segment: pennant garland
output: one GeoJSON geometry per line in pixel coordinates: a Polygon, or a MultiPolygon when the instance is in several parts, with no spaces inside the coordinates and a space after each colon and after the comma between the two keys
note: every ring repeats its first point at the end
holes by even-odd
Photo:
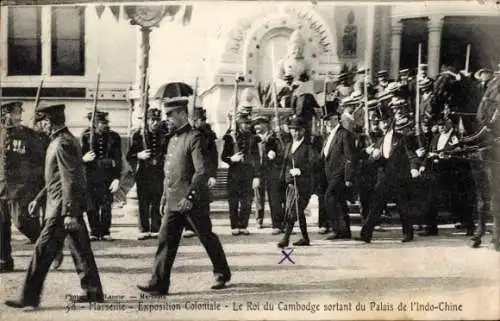
{"type": "MultiPolygon", "coordinates": [[[[179,6],[181,5],[168,5],[166,11],[166,16],[170,17],[172,21],[177,17],[180,16],[179,19],[184,26],[190,23],[191,21],[193,10],[193,6],[191,5],[179,6]],[[182,16],[180,10],[183,9],[182,16]]],[[[121,14],[122,6],[125,11],[124,15],[126,15],[126,10],[127,10],[126,6],[110,5],[109,8],[116,21],[119,22],[121,14]]],[[[106,8],[106,6],[101,4],[96,6],[95,7],[98,18],[101,19],[102,15],[106,8]]]]}
{"type": "Polygon", "coordinates": [[[97,14],[99,19],[100,19],[106,7],[103,5],[99,5],[95,7],[96,11],[97,14]]]}
{"type": "Polygon", "coordinates": [[[193,10],[193,6],[191,5],[186,5],[185,7],[184,14],[182,19],[182,23],[184,26],[190,23],[192,15],[193,10]]]}
{"type": "Polygon", "coordinates": [[[118,23],[119,20],[121,7],[120,6],[112,5],[114,6],[109,6],[110,10],[118,23]]]}

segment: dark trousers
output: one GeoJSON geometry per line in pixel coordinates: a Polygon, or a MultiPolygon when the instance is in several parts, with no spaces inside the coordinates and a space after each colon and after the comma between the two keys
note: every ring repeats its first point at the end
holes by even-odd
{"type": "MultiPolygon", "coordinates": [[[[309,240],[307,229],[307,224],[305,215],[304,211],[308,204],[310,199],[310,195],[299,195],[297,200],[298,204],[293,204],[293,206],[298,206],[298,211],[297,216],[301,233],[304,240],[309,240]]],[[[292,219],[286,218],[286,225],[285,232],[283,238],[288,244],[289,239],[295,225],[296,219],[292,219]]]]}
{"type": "Polygon", "coordinates": [[[14,199],[10,200],[2,199],[0,201],[0,264],[12,262],[11,235],[12,235],[11,226],[12,220],[18,230],[23,234],[33,243],[35,242],[40,234],[41,228],[39,220],[37,217],[33,218],[28,214],[28,205],[31,200],[27,199],[14,199]]]}
{"type": "Polygon", "coordinates": [[[487,164],[483,161],[489,156],[477,153],[472,155],[471,156],[471,169],[476,191],[476,200],[475,205],[477,216],[477,224],[474,236],[479,238],[484,235],[486,228],[486,223],[491,207],[491,190],[490,171],[487,164]]]}
{"type": "Polygon", "coordinates": [[[260,197],[260,208],[257,219],[262,222],[264,218],[265,200],[266,193],[268,200],[271,214],[272,228],[283,229],[284,212],[283,203],[283,187],[281,183],[279,171],[271,171],[265,174],[260,180],[260,185],[259,189],[260,197]]]}
{"type": "Polygon", "coordinates": [[[388,200],[392,197],[394,197],[400,217],[404,237],[413,237],[413,228],[409,210],[410,202],[410,184],[409,179],[398,178],[394,177],[387,177],[381,168],[377,175],[377,182],[375,185],[371,200],[371,206],[368,217],[363,224],[361,231],[361,237],[367,240],[371,240],[375,226],[378,222],[388,200]]]}
{"type": "Polygon", "coordinates": [[[184,227],[192,224],[213,265],[213,272],[215,276],[225,281],[230,281],[231,274],[223,248],[217,235],[212,232],[212,224],[209,215],[209,204],[200,207],[196,207],[187,213],[183,213],[172,211],[163,216],[162,223],[159,234],[159,242],[154,261],[152,276],[150,283],[151,286],[168,291],[171,271],[179,245],[184,227]]]}
{"type": "Polygon", "coordinates": [[[141,233],[158,233],[161,224],[160,205],[162,194],[162,186],[153,181],[142,181],[140,180],[136,182],[139,210],[139,229],[141,233]]]}
{"type": "Polygon", "coordinates": [[[321,228],[330,228],[330,222],[328,218],[327,213],[325,206],[325,199],[324,194],[320,193],[318,193],[318,227],[321,228]]]}
{"type": "Polygon", "coordinates": [[[247,175],[245,176],[241,176],[245,173],[233,174],[230,173],[228,177],[228,193],[229,213],[231,229],[247,229],[251,210],[253,194],[252,187],[252,177],[247,175]]]}
{"type": "Polygon", "coordinates": [[[494,208],[493,217],[493,229],[494,227],[493,237],[492,241],[496,250],[500,252],[500,197],[497,192],[500,191],[500,166],[498,163],[498,154],[497,156],[497,163],[490,164],[491,176],[491,190],[496,191],[494,196],[492,198],[492,207],[494,208]]]}
{"type": "Polygon", "coordinates": [[[87,213],[90,229],[90,235],[97,237],[101,237],[110,234],[110,230],[112,218],[111,208],[113,200],[113,196],[109,190],[109,184],[92,184],[88,183],[89,185],[87,189],[88,196],[87,209],[87,213]]]}
{"type": "Polygon", "coordinates": [[[346,198],[346,189],[344,180],[340,179],[333,182],[329,182],[328,186],[324,195],[326,212],[331,224],[333,231],[339,234],[350,234],[350,218],[348,212],[348,208],[346,198]]]}
{"type": "Polygon", "coordinates": [[[62,250],[65,238],[67,237],[69,246],[82,289],[88,293],[94,293],[99,297],[103,296],[102,286],[93,253],[91,248],[88,234],[83,217],[78,217],[78,225],[76,229],[71,231],[64,230],[64,217],[50,217],[45,222],[44,227],[35,245],[34,252],[27,272],[22,294],[22,301],[26,303],[39,304],[44,282],[52,262],[57,254],[62,250]]]}

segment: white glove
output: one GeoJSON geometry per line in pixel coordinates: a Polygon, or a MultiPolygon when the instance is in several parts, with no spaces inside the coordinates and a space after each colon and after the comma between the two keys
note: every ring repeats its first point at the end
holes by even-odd
{"type": "Polygon", "coordinates": [[[365,149],[366,153],[369,154],[373,154],[371,153],[375,150],[374,149],[373,145],[371,145],[365,149]]]}
{"type": "Polygon", "coordinates": [[[423,166],[422,165],[419,169],[419,173],[421,174],[425,171],[425,167],[423,166]]]}
{"type": "Polygon", "coordinates": [[[260,185],[260,179],[258,178],[253,178],[252,184],[252,188],[255,189],[259,187],[260,185]]]}
{"type": "Polygon", "coordinates": [[[412,178],[417,178],[420,174],[420,172],[419,171],[415,169],[411,169],[411,174],[412,178]]]}
{"type": "Polygon", "coordinates": [[[230,159],[233,162],[241,162],[243,159],[243,155],[240,151],[239,153],[237,153],[231,156],[230,159]]]}
{"type": "Polygon", "coordinates": [[[422,157],[425,153],[425,149],[424,148],[420,148],[416,150],[416,154],[418,157],[422,157]]]}
{"type": "Polygon", "coordinates": [[[378,160],[381,156],[382,155],[380,149],[373,149],[372,154],[371,154],[374,159],[377,160],[378,160]]]}
{"type": "Polygon", "coordinates": [[[86,162],[84,163],[90,162],[94,160],[96,156],[94,152],[92,151],[90,151],[86,153],[82,158],[83,162],[86,162]]]}
{"type": "Polygon", "coordinates": [[[298,168],[294,168],[290,169],[289,173],[293,176],[295,177],[296,176],[300,176],[301,174],[301,170],[298,168]]]}
{"type": "Polygon", "coordinates": [[[271,160],[275,159],[276,155],[276,153],[274,151],[270,150],[267,155],[270,160],[271,160]]]}
{"type": "Polygon", "coordinates": [[[145,160],[149,158],[150,158],[151,154],[150,150],[149,149],[141,151],[137,155],[138,159],[145,160]]]}
{"type": "Polygon", "coordinates": [[[216,178],[212,177],[211,176],[208,180],[208,187],[210,188],[216,185],[216,178]]]}
{"type": "Polygon", "coordinates": [[[109,189],[111,192],[112,193],[116,193],[118,190],[120,182],[118,179],[114,179],[111,184],[110,183],[109,189]]]}

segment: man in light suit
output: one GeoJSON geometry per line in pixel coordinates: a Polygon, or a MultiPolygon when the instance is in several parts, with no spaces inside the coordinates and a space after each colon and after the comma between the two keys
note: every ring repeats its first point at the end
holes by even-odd
{"type": "Polygon", "coordinates": [[[331,129],[330,133],[326,140],[320,156],[324,178],[322,184],[327,215],[331,222],[333,233],[326,238],[330,240],[351,238],[350,221],[348,213],[347,202],[348,189],[353,186],[354,173],[356,169],[357,159],[355,152],[355,135],[343,127],[340,122],[340,116],[337,112],[337,108],[329,108],[327,104],[327,112],[325,116],[328,125],[331,129]]]}
{"type": "Polygon", "coordinates": [[[45,279],[51,264],[55,257],[62,249],[66,236],[80,279],[81,286],[85,292],[74,301],[81,302],[102,302],[104,297],[100,279],[83,216],[86,205],[86,184],[80,146],[77,139],[71,134],[65,124],[65,105],[44,105],[37,108],[37,120],[42,121],[45,129],[50,133],[51,142],[47,150],[45,162],[45,181],[47,192],[47,206],[44,226],[35,246],[34,252],[28,270],[21,296],[19,300],[9,300],[4,303],[12,308],[38,307],[45,279]]]}

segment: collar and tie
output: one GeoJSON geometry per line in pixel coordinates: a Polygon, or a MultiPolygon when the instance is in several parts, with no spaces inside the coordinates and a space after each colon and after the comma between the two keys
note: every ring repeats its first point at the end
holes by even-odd
{"type": "Polygon", "coordinates": [[[325,159],[328,155],[330,150],[331,145],[336,134],[340,126],[340,124],[339,124],[334,128],[333,128],[329,135],[324,148],[323,150],[323,154],[325,157],[325,159]]]}

